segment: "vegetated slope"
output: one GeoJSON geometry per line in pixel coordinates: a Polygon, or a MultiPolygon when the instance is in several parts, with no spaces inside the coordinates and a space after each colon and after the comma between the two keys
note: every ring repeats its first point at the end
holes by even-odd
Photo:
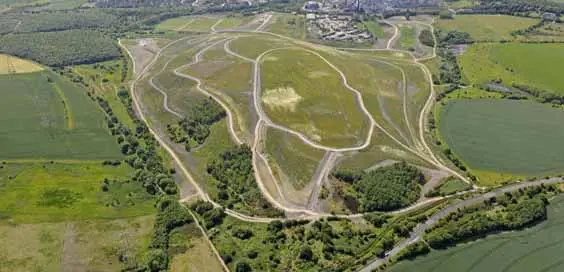
{"type": "Polygon", "coordinates": [[[116,159],[121,157],[118,145],[107,129],[103,113],[93,101],[89,99],[84,90],[80,89],[65,79],[50,71],[25,74],[0,76],[0,91],[2,98],[0,102],[0,141],[1,159],[116,159]]]}
{"type": "Polygon", "coordinates": [[[97,31],[91,30],[70,30],[66,31],[33,33],[11,35],[3,37],[0,47],[0,52],[6,53],[35,61],[50,66],[61,66],[91,63],[113,59],[121,56],[120,51],[113,41],[113,40],[97,31]]]}
{"type": "Polygon", "coordinates": [[[534,271],[564,271],[564,257],[560,250],[564,244],[564,234],[561,226],[564,222],[564,196],[557,196],[547,207],[547,222],[526,230],[499,234],[488,237],[482,240],[464,244],[445,250],[432,251],[428,256],[411,261],[400,262],[389,270],[395,272],[428,271],[438,272],[457,271],[466,271],[470,272],[491,271],[523,272],[534,271]]]}
{"type": "Polygon", "coordinates": [[[353,92],[345,88],[338,73],[334,70],[320,58],[309,52],[297,50],[280,50],[267,54],[264,58],[261,71],[261,80],[262,84],[261,97],[263,107],[268,116],[274,122],[305,134],[311,140],[327,145],[339,147],[347,147],[359,145],[364,141],[368,127],[368,119],[360,109],[353,92]]]}
{"type": "Polygon", "coordinates": [[[562,155],[564,148],[560,143],[564,133],[561,125],[564,120],[564,112],[549,106],[526,101],[477,99],[473,100],[462,100],[450,102],[441,109],[439,126],[441,135],[453,152],[461,158],[471,169],[530,176],[553,173],[564,171],[564,159],[562,155]]]}
{"type": "Polygon", "coordinates": [[[479,84],[488,83],[493,81],[497,81],[509,86],[514,85],[519,88],[524,89],[531,89],[530,91],[538,91],[540,95],[552,93],[558,96],[564,96],[564,78],[557,71],[559,64],[564,62],[564,44],[530,44],[508,43],[506,44],[473,44],[460,58],[460,62],[462,66],[462,71],[472,83],[479,84]]]}
{"type": "Polygon", "coordinates": [[[518,30],[525,29],[537,23],[538,19],[500,15],[455,15],[453,19],[444,19],[439,21],[439,29],[444,32],[447,32],[456,30],[469,33],[472,40],[477,41],[494,41],[509,40],[513,39],[511,32],[518,30]]]}
{"type": "Polygon", "coordinates": [[[302,189],[306,184],[310,182],[317,167],[324,155],[324,151],[317,149],[305,144],[301,139],[280,130],[269,128],[265,140],[266,152],[270,157],[280,168],[282,174],[286,176],[295,189],[302,189]]]}

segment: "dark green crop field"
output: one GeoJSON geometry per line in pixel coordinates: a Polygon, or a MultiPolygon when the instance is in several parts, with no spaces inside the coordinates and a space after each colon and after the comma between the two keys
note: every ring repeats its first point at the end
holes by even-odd
{"type": "Polygon", "coordinates": [[[117,159],[121,157],[120,149],[114,137],[109,134],[103,112],[94,101],[90,100],[83,89],[78,88],[67,80],[50,71],[32,73],[0,76],[0,149],[0,159],[63,159],[67,160],[88,159],[117,159]]]}
{"type": "Polygon", "coordinates": [[[413,261],[402,262],[391,268],[390,272],[446,272],[457,271],[472,272],[493,271],[516,272],[545,271],[564,271],[564,256],[561,252],[564,248],[564,210],[564,197],[558,196],[548,207],[548,221],[532,228],[526,230],[491,236],[482,240],[461,245],[447,250],[433,251],[428,256],[419,258],[413,261]]]}
{"type": "Polygon", "coordinates": [[[564,111],[546,105],[525,101],[476,99],[474,100],[457,100],[450,102],[441,109],[439,128],[442,136],[454,153],[460,157],[471,169],[516,175],[529,176],[548,174],[564,171],[564,146],[561,141],[564,137],[564,111]]]}

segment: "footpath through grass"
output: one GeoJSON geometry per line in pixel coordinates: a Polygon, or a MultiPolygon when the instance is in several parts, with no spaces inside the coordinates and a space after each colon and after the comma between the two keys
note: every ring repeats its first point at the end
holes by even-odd
{"type": "Polygon", "coordinates": [[[423,272],[431,271],[435,272],[460,271],[474,272],[485,271],[525,272],[534,271],[564,271],[564,255],[561,254],[561,250],[564,245],[564,232],[562,226],[564,222],[564,196],[559,196],[548,205],[548,221],[530,229],[491,236],[487,238],[445,250],[433,251],[425,257],[420,257],[413,261],[404,261],[392,267],[389,271],[396,272],[410,272],[414,271],[423,272]]]}
{"type": "MultiPolygon", "coordinates": [[[[442,107],[440,114],[440,122],[439,126],[441,135],[453,152],[473,170],[477,170],[525,176],[534,176],[558,173],[564,171],[564,146],[560,143],[564,135],[564,111],[541,104],[525,101],[478,99],[471,100],[454,100],[442,107]]],[[[504,180],[497,180],[492,182],[501,182],[504,180]]]]}

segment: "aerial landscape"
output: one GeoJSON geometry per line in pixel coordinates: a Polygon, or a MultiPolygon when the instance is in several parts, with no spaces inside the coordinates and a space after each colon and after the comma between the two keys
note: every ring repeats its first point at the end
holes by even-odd
{"type": "Polygon", "coordinates": [[[0,0],[0,257],[0,271],[394,271],[563,271],[564,165],[564,80],[558,67],[564,62],[564,0],[329,0],[321,1],[251,0],[0,0]]]}

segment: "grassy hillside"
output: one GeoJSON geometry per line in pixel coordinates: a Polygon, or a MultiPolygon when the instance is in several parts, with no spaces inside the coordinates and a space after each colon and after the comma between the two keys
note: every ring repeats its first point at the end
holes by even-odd
{"type": "Polygon", "coordinates": [[[265,55],[262,67],[262,87],[261,96],[265,111],[273,121],[301,132],[312,140],[328,145],[343,147],[356,145],[365,138],[368,121],[356,103],[354,93],[344,87],[338,74],[320,58],[306,51],[290,50],[279,50],[265,55]]]}
{"type": "MultiPolygon", "coordinates": [[[[442,136],[453,152],[457,155],[473,170],[477,170],[509,174],[521,176],[530,176],[550,174],[564,171],[564,160],[561,155],[564,151],[560,142],[564,134],[564,130],[561,125],[564,120],[564,112],[546,105],[525,101],[477,99],[473,100],[465,100],[451,101],[441,109],[439,128],[442,136]]],[[[481,180],[480,183],[491,182],[500,182],[504,180],[481,180]]],[[[481,178],[479,171],[475,175],[481,178]]]]}
{"type": "Polygon", "coordinates": [[[25,74],[9,75],[0,76],[1,93],[0,108],[0,159],[117,159],[121,157],[120,149],[114,137],[110,135],[107,129],[103,113],[95,103],[89,99],[84,90],[80,89],[65,79],[50,71],[25,74]]]}

